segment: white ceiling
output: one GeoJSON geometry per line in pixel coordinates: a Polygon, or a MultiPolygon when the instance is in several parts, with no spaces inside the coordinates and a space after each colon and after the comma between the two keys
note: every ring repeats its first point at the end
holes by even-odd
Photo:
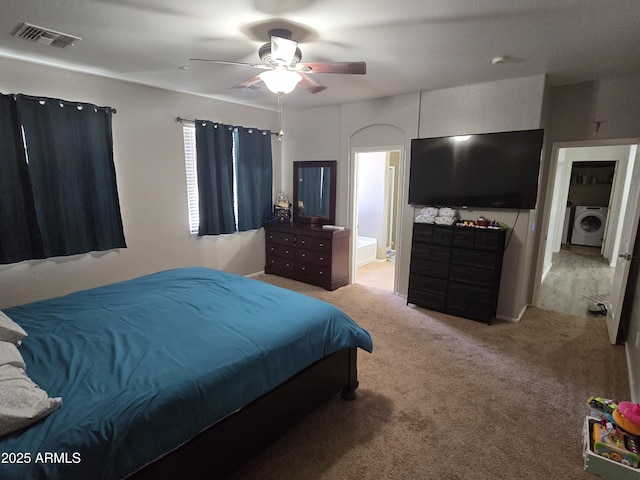
{"type": "Polygon", "coordinates": [[[289,27],[303,52],[302,62],[341,61],[366,61],[367,75],[314,74],[313,78],[329,88],[315,95],[298,88],[283,100],[288,108],[318,106],[544,73],[555,86],[620,75],[640,73],[640,0],[226,0],[0,0],[0,56],[34,61],[183,92],[188,92],[265,108],[276,109],[276,96],[266,90],[229,89],[261,71],[250,67],[191,62],[190,57],[258,63],[258,47],[267,41],[269,28],[289,27]],[[12,37],[15,28],[22,21],[82,38],[75,46],[62,49],[12,37]],[[509,56],[504,64],[492,65],[492,57],[509,56]]]}

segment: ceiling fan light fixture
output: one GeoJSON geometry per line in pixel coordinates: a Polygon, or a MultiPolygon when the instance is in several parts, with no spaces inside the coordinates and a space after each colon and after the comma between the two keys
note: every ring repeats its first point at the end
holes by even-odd
{"type": "Polygon", "coordinates": [[[302,77],[299,73],[280,68],[268,70],[259,75],[260,79],[264,82],[269,90],[274,93],[287,94],[292,92],[295,88],[297,84],[301,81],[302,77]]]}

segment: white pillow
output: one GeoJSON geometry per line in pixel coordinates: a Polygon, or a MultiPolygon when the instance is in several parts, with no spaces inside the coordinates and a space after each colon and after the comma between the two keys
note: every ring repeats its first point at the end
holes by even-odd
{"type": "Polygon", "coordinates": [[[20,344],[21,340],[25,338],[28,334],[20,326],[10,319],[7,315],[0,311],[0,341],[10,342],[16,345],[20,344]]]}
{"type": "Polygon", "coordinates": [[[24,361],[17,347],[12,343],[0,341],[0,366],[8,364],[19,368],[26,369],[24,361]]]}
{"type": "Polygon", "coordinates": [[[49,398],[46,392],[38,387],[27,375],[24,368],[24,361],[16,346],[7,342],[0,342],[0,437],[25,427],[44,417],[60,407],[62,403],[61,398],[49,398]]]}

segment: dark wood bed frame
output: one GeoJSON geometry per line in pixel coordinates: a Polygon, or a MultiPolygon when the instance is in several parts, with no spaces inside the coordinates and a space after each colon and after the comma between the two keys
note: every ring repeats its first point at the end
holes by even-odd
{"type": "Polygon", "coordinates": [[[169,478],[218,479],[227,477],[313,411],[339,392],[345,400],[354,400],[357,386],[357,348],[351,348],[337,352],[318,361],[285,382],[275,389],[259,398],[237,412],[216,423],[185,444],[126,478],[136,480],[155,480],[169,478]]]}

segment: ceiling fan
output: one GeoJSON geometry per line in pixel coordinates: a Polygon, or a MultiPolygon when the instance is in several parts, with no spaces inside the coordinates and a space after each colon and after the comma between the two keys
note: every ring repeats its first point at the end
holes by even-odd
{"type": "Polygon", "coordinates": [[[261,74],[257,75],[242,82],[231,88],[248,88],[262,81],[266,84],[267,88],[275,93],[282,94],[290,93],[298,84],[313,95],[327,89],[308,75],[316,73],[331,74],[366,74],[366,62],[335,62],[301,63],[302,54],[297,42],[291,39],[292,33],[286,29],[273,29],[268,32],[271,40],[260,47],[258,53],[262,63],[252,63],[192,58],[191,61],[204,61],[222,64],[246,66],[264,70],[261,74]]]}

